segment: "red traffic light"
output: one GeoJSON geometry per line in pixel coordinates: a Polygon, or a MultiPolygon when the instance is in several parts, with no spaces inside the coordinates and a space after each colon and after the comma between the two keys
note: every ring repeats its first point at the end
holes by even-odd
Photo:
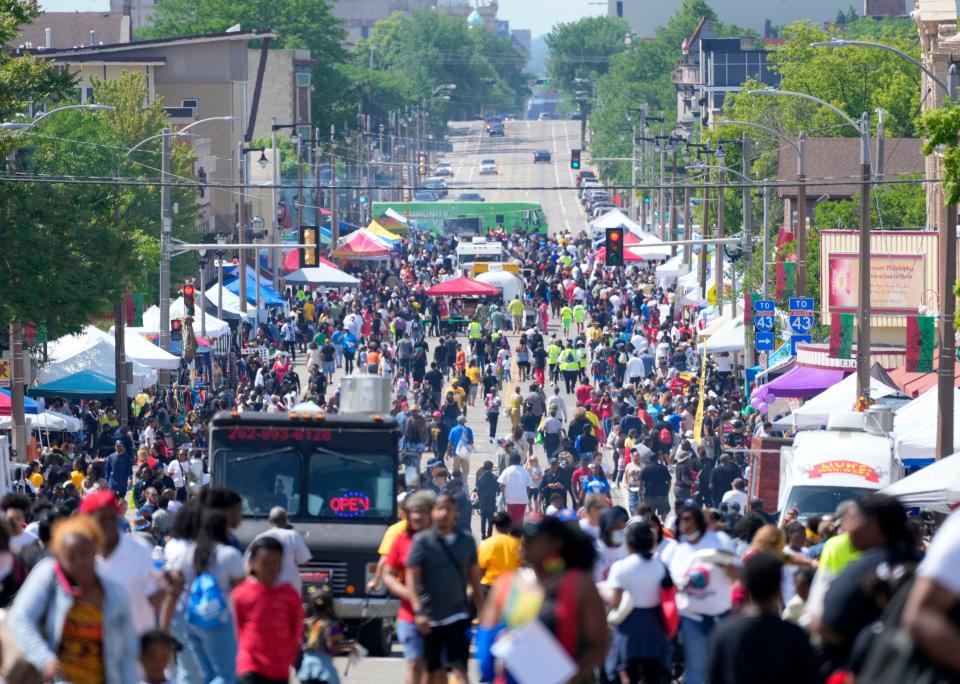
{"type": "Polygon", "coordinates": [[[619,241],[621,236],[619,232],[615,231],[612,231],[609,235],[609,240],[613,242],[617,242],[619,241]]]}
{"type": "Polygon", "coordinates": [[[184,297],[192,297],[195,293],[195,289],[193,285],[187,283],[182,289],[182,293],[184,297]]]}

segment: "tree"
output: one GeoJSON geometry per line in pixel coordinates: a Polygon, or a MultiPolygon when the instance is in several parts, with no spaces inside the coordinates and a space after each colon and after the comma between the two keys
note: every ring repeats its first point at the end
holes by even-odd
{"type": "MultiPolygon", "coordinates": [[[[341,96],[349,84],[342,69],[348,59],[343,43],[347,35],[341,20],[334,15],[328,0],[161,0],[156,6],[147,26],[138,32],[138,38],[160,38],[221,32],[238,23],[245,29],[273,29],[277,35],[271,42],[271,48],[308,48],[314,62],[312,108],[314,121],[324,129],[343,120],[344,110],[341,105],[341,96]]],[[[251,45],[258,46],[259,41],[252,41],[251,45]]]]}
{"type": "MultiPolygon", "coordinates": [[[[12,187],[9,183],[0,187],[0,218],[9,229],[0,234],[0,251],[17,264],[9,274],[0,267],[0,286],[9,294],[0,305],[0,314],[44,326],[52,338],[78,329],[92,318],[110,314],[117,299],[128,290],[142,291],[154,300],[158,289],[159,251],[159,143],[148,144],[129,157],[125,151],[168,125],[162,102],[156,101],[143,108],[148,92],[143,74],[126,72],[115,82],[93,82],[96,101],[116,108],[115,112],[66,111],[50,117],[36,131],[18,135],[16,142],[25,152],[17,157],[21,173],[29,177],[48,177],[53,182],[35,181],[12,187]]],[[[173,187],[170,196],[180,210],[173,216],[174,237],[196,238],[196,188],[173,187]]],[[[192,152],[185,145],[173,145],[171,176],[176,180],[192,181],[192,152]]],[[[185,256],[174,261],[173,276],[195,272],[193,257],[185,256]]]]}
{"type": "Polygon", "coordinates": [[[554,87],[570,95],[579,90],[585,90],[574,80],[583,79],[593,82],[608,72],[613,56],[629,49],[624,37],[631,32],[629,24],[621,18],[602,16],[589,16],[573,22],[556,24],[546,38],[549,54],[547,65],[547,75],[554,87]]]}

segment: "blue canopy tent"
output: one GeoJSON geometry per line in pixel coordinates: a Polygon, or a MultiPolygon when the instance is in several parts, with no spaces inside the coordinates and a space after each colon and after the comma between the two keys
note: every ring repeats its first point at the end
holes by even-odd
{"type": "MultiPolygon", "coordinates": [[[[285,300],[261,278],[260,285],[260,301],[262,305],[266,307],[277,307],[285,305],[285,300]]],[[[246,295],[248,303],[256,305],[257,300],[255,285],[256,281],[253,273],[247,270],[246,277],[246,295]]],[[[224,288],[234,294],[239,296],[240,290],[239,277],[228,279],[224,278],[224,288]]]]}
{"type": "MultiPolygon", "coordinates": [[[[338,220],[340,237],[350,233],[358,229],[360,227],[342,220],[338,220]]],[[[329,243],[332,238],[331,229],[332,222],[328,220],[324,225],[320,227],[321,237],[321,241],[329,243]]]]}
{"type": "Polygon", "coordinates": [[[115,396],[116,386],[114,379],[91,370],[84,370],[47,383],[30,388],[26,391],[32,396],[47,397],[80,398],[111,398],[115,396]]]}

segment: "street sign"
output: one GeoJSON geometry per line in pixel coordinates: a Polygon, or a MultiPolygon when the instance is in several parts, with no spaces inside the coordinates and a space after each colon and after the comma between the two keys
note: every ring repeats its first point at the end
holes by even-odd
{"type": "Polygon", "coordinates": [[[757,300],[754,304],[753,308],[755,313],[773,313],[775,309],[775,300],[757,300]]]}
{"type": "Polygon", "coordinates": [[[755,331],[758,333],[770,333],[774,330],[775,318],[773,315],[755,315],[754,318],[755,331]]]}
{"type": "Polygon", "coordinates": [[[790,314],[789,321],[791,329],[795,333],[801,335],[806,335],[814,326],[814,298],[808,298],[794,297],[789,299],[789,304],[790,314]]]}
{"type": "Polygon", "coordinates": [[[812,336],[804,334],[793,334],[790,339],[791,349],[791,353],[793,356],[797,356],[797,347],[796,347],[798,343],[812,343],[812,336]]]}
{"type": "Polygon", "coordinates": [[[773,351],[774,347],[774,336],[772,332],[755,332],[755,349],[758,351],[773,351]]]}

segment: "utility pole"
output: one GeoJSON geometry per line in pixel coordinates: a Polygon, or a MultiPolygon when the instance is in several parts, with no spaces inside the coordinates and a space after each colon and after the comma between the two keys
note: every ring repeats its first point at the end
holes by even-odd
{"type": "Polygon", "coordinates": [[[797,210],[798,216],[796,232],[797,246],[797,288],[798,296],[804,297],[807,292],[807,224],[805,158],[805,136],[802,132],[798,137],[797,146],[797,198],[797,210]]]}
{"type": "Polygon", "coordinates": [[[298,185],[297,196],[296,213],[298,224],[298,236],[299,234],[299,228],[307,223],[304,219],[304,188],[302,150],[302,137],[297,135],[296,150],[297,172],[297,181],[298,185]]]}
{"type": "Polygon", "coordinates": [[[338,245],[339,235],[338,197],[337,190],[337,162],[336,151],[337,147],[335,126],[331,125],[330,132],[331,142],[330,165],[331,172],[330,183],[331,232],[331,238],[330,255],[332,259],[338,245]]]}
{"type": "MultiPolygon", "coordinates": [[[[709,217],[709,197],[710,179],[711,169],[704,169],[703,184],[702,220],[701,225],[701,238],[706,238],[708,229],[709,217]]],[[[699,251],[698,276],[701,295],[706,300],[707,260],[708,256],[706,243],[702,243],[699,251]]]]}
{"type": "Polygon", "coordinates": [[[763,190],[763,250],[762,261],[762,295],[763,299],[767,299],[768,295],[768,276],[769,254],[769,204],[768,200],[769,192],[769,187],[766,181],[764,181],[763,190]]]}
{"type": "MultiPolygon", "coordinates": [[[[114,331],[114,337],[115,351],[114,355],[115,385],[115,395],[114,399],[120,424],[125,426],[128,421],[128,405],[126,393],[125,354],[126,298],[124,294],[119,299],[115,304],[114,331]]],[[[120,196],[121,191],[120,178],[120,164],[118,159],[117,170],[116,195],[114,205],[114,221],[118,228],[121,227],[121,219],[120,196]]]]}
{"type": "Polygon", "coordinates": [[[666,240],[665,221],[666,221],[665,204],[665,162],[666,150],[664,140],[660,135],[659,142],[659,194],[658,198],[659,220],[659,231],[661,240],[666,240]]]}
{"type": "MultiPolygon", "coordinates": [[[[723,259],[725,246],[719,243],[715,245],[715,274],[716,303],[718,314],[722,315],[723,309],[723,259]]],[[[725,191],[724,187],[725,177],[725,172],[721,169],[719,172],[718,188],[717,229],[715,237],[720,238],[725,238],[725,191]]]]}
{"type": "Polygon", "coordinates": [[[11,393],[12,445],[20,462],[25,462],[26,456],[28,437],[25,414],[25,381],[26,371],[24,361],[23,328],[22,321],[10,322],[9,334],[11,373],[11,393]]]}
{"type": "MultiPolygon", "coordinates": [[[[171,137],[172,131],[169,127],[162,129],[161,188],[160,206],[161,218],[159,306],[160,322],[160,345],[163,350],[169,351],[170,323],[169,313],[171,242],[172,237],[171,194],[169,178],[171,159],[171,137]]],[[[168,384],[168,372],[161,371],[161,385],[168,384]]],[[[117,378],[118,385],[121,378],[117,378]]]]}
{"type": "Polygon", "coordinates": [[[630,206],[631,212],[631,219],[636,221],[638,217],[637,206],[637,150],[637,129],[636,124],[632,124],[631,169],[630,206]]]}
{"type": "MultiPolygon", "coordinates": [[[[677,219],[677,197],[676,199],[677,191],[676,186],[678,177],[677,170],[677,150],[675,147],[672,154],[672,167],[670,176],[671,180],[670,197],[670,205],[669,240],[672,241],[676,240],[677,219]]],[[[671,250],[672,257],[676,254],[676,247],[672,245],[671,250]]]]}
{"type": "MultiPolygon", "coordinates": [[[[685,183],[683,190],[683,201],[684,203],[683,210],[684,223],[683,240],[693,240],[690,206],[690,195],[691,191],[688,183],[685,183]]],[[[691,245],[687,244],[683,246],[683,262],[690,269],[692,257],[692,250],[691,245]]]]}
{"type": "MultiPolygon", "coordinates": [[[[742,200],[743,235],[744,243],[743,252],[743,256],[745,263],[750,264],[752,253],[753,224],[752,217],[752,187],[746,183],[743,187],[742,200]]],[[[751,152],[749,135],[745,132],[742,137],[742,173],[746,178],[750,178],[750,167],[751,163],[750,150],[751,152]]]]}
{"type": "MultiPolygon", "coordinates": [[[[315,127],[313,135],[314,149],[313,161],[314,183],[315,224],[319,228],[323,223],[320,209],[322,205],[322,198],[320,176],[320,170],[321,144],[320,140],[319,127],[315,127]]],[[[320,240],[319,232],[316,239],[320,240]]]]}
{"type": "Polygon", "coordinates": [[[861,137],[861,180],[859,261],[857,367],[858,385],[858,396],[869,396],[870,382],[871,332],[870,326],[871,308],[871,283],[870,272],[871,250],[871,175],[869,129],[869,120],[865,112],[859,122],[861,137]]]}

